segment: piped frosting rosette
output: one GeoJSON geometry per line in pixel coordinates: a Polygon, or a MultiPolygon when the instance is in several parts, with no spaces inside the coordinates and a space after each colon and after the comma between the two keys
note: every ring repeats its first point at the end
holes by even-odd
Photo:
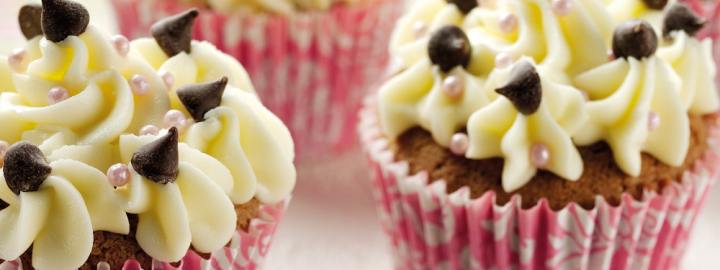
{"type": "Polygon", "coordinates": [[[0,229],[5,237],[0,239],[0,258],[17,258],[32,245],[33,267],[40,269],[71,269],[83,264],[89,255],[93,245],[93,230],[103,230],[123,234],[129,232],[128,219],[121,206],[122,202],[109,185],[103,173],[85,164],[72,160],[59,160],[48,164],[40,149],[28,143],[20,143],[9,149],[5,159],[4,173],[0,178],[0,199],[8,204],[7,208],[0,210],[0,229]]]}
{"type": "Polygon", "coordinates": [[[173,263],[195,268],[213,261],[213,267],[225,268],[244,259],[249,270],[261,262],[295,182],[293,141],[286,127],[259,101],[242,66],[207,43],[191,42],[189,30],[197,11],[191,10],[158,22],[153,31],[155,38],[131,42],[121,36],[109,37],[88,24],[89,15],[82,5],[68,0],[44,0],[42,5],[25,5],[19,13],[21,29],[29,41],[25,48],[14,52],[0,68],[2,83],[10,86],[0,93],[0,168],[4,174],[0,179],[0,229],[7,237],[0,240],[0,268],[12,267],[19,261],[25,268],[46,269],[74,269],[88,267],[129,269],[136,265],[148,269],[154,265],[173,263]],[[103,247],[118,243],[118,248],[111,250],[103,247]],[[255,216],[239,215],[245,211],[255,216]]]}

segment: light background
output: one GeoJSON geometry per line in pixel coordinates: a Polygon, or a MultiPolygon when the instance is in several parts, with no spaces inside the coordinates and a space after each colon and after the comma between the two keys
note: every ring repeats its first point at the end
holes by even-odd
{"type": "MultiPolygon", "coordinates": [[[[266,270],[390,270],[392,266],[389,248],[376,219],[368,182],[363,180],[364,171],[335,171],[335,175],[345,175],[350,178],[332,179],[317,179],[316,175],[328,175],[326,171],[365,161],[359,156],[350,154],[342,157],[335,158],[333,162],[311,169],[304,167],[300,170],[300,179],[305,181],[299,185],[285,219],[281,225],[266,265],[266,270]]],[[[690,250],[686,258],[684,269],[720,269],[720,197],[720,186],[714,193],[697,225],[690,250]]],[[[0,0],[0,53],[7,53],[13,48],[21,46],[24,41],[17,26],[17,11],[24,1],[8,0],[0,0]]],[[[116,28],[112,11],[108,3],[103,0],[81,0],[90,10],[92,24],[114,33],[116,28]]]]}

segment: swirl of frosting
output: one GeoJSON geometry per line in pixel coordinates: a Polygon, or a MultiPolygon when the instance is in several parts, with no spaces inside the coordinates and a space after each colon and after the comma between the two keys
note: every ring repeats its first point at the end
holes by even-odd
{"type": "Polygon", "coordinates": [[[705,114],[715,112],[720,105],[720,101],[714,79],[714,75],[716,72],[716,66],[713,60],[712,45],[712,41],[708,39],[700,41],[690,36],[686,33],[682,31],[676,31],[672,33],[672,42],[669,46],[661,47],[657,53],[658,57],[664,60],[671,65],[682,81],[682,87],[679,89],[682,102],[686,110],[693,114],[705,114]]]}
{"type": "Polygon", "coordinates": [[[490,98],[481,80],[470,74],[463,68],[457,67],[449,73],[445,74],[431,64],[429,60],[424,59],[396,76],[383,85],[379,91],[379,112],[382,126],[388,136],[394,138],[406,130],[418,125],[430,131],[437,142],[444,146],[448,146],[454,133],[465,126],[470,115],[490,102],[490,98]],[[448,95],[445,82],[448,77],[456,77],[461,84],[459,96],[448,95]]]}
{"type": "Polygon", "coordinates": [[[21,192],[18,196],[10,190],[4,176],[0,175],[0,199],[10,205],[0,212],[0,228],[5,236],[0,239],[0,258],[9,259],[19,258],[32,244],[33,266],[37,269],[72,269],[80,267],[87,259],[93,246],[93,230],[102,230],[124,234],[129,233],[129,223],[121,202],[107,182],[105,175],[99,171],[83,163],[71,160],[59,160],[50,164],[52,171],[36,192],[21,192]]]}
{"type": "MultiPolygon", "coordinates": [[[[541,79],[542,99],[537,111],[531,114],[520,113],[507,97],[500,96],[488,105],[474,112],[467,122],[467,128],[469,139],[469,147],[465,156],[472,159],[482,159],[496,157],[504,157],[505,161],[502,177],[503,188],[509,192],[515,191],[532,179],[537,172],[538,164],[533,164],[531,149],[535,146],[541,145],[547,148],[548,158],[543,168],[569,180],[577,180],[582,175],[583,162],[571,139],[587,119],[584,98],[580,91],[570,86],[555,83],[550,80],[541,79]]],[[[512,69],[497,69],[491,75],[490,82],[506,83],[510,79],[512,69]]],[[[530,60],[521,60],[516,66],[530,63],[530,60]]],[[[496,88],[503,85],[490,83],[491,87],[496,88]]]]}
{"type": "MultiPolygon", "coordinates": [[[[26,69],[22,64],[12,75],[15,92],[3,93],[0,117],[5,122],[15,123],[24,128],[14,128],[12,133],[2,134],[2,140],[16,141],[21,132],[38,125],[54,125],[68,127],[76,133],[80,144],[106,143],[111,141],[126,130],[138,131],[144,124],[161,124],[163,115],[169,107],[166,90],[159,77],[142,59],[135,57],[123,57],[110,46],[110,39],[93,27],[88,27],[86,32],[79,36],[71,36],[58,43],[54,43],[42,38],[37,43],[39,53],[34,53],[32,49],[27,49],[22,62],[28,62],[26,69]],[[135,75],[143,76],[149,85],[150,92],[135,96],[128,81],[135,75]],[[67,93],[69,97],[51,105],[48,96],[51,90],[61,86],[67,93]],[[77,115],[69,119],[65,115],[77,115]]],[[[34,38],[29,44],[34,45],[34,38]]]]}
{"type": "Polygon", "coordinates": [[[293,163],[294,155],[292,139],[288,130],[276,116],[263,106],[255,94],[236,90],[225,91],[220,106],[207,112],[204,121],[193,124],[188,130],[184,138],[187,144],[217,159],[229,169],[233,177],[232,188],[228,194],[235,204],[245,203],[256,196],[262,203],[276,203],[287,197],[294,187],[296,173],[293,163]]]}
{"type": "MultiPolygon", "coordinates": [[[[136,239],[145,252],[157,260],[172,262],[181,260],[191,245],[196,250],[203,253],[211,253],[221,248],[229,242],[236,229],[237,217],[233,203],[226,194],[232,186],[232,176],[227,168],[213,158],[182,143],[178,145],[179,153],[179,174],[174,182],[166,184],[157,183],[140,175],[130,165],[131,175],[129,184],[117,190],[126,200],[125,212],[138,214],[139,220],[136,239]]],[[[135,152],[143,146],[155,140],[156,136],[146,136],[122,135],[119,144],[122,163],[128,164],[135,152]]]]}
{"type": "Polygon", "coordinates": [[[634,58],[616,60],[579,75],[575,79],[575,85],[587,92],[592,100],[587,105],[590,119],[575,137],[576,143],[586,145],[602,140],[606,141],[611,148],[618,166],[626,173],[632,176],[640,175],[641,168],[641,152],[646,152],[667,164],[675,166],[681,165],[688,151],[690,132],[688,116],[680,94],[683,87],[682,80],[667,63],[656,57],[650,57],[641,61],[634,58]],[[649,129],[649,123],[659,116],[660,121],[658,125],[649,129]]]}

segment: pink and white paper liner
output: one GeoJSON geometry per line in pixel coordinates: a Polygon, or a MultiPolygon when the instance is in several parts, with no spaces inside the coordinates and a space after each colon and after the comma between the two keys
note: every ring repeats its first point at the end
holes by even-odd
{"type": "Polygon", "coordinates": [[[682,183],[672,185],[659,194],[647,194],[641,202],[628,195],[623,196],[621,205],[613,206],[601,198],[597,199],[595,208],[588,210],[573,204],[559,211],[553,211],[545,200],[530,209],[522,209],[521,198],[516,196],[504,207],[495,203],[495,193],[488,193],[478,199],[471,199],[467,186],[451,194],[447,194],[445,181],[434,181],[431,185],[426,172],[410,176],[407,162],[397,161],[380,132],[371,98],[361,114],[360,137],[369,158],[374,176],[373,185],[383,226],[390,239],[394,250],[396,270],[438,269],[676,269],[680,263],[696,218],[708,195],[710,188],[719,176],[720,148],[720,127],[713,127],[710,142],[712,149],[693,165],[693,169],[684,174],[682,183]]]}
{"type": "MultiPolygon", "coordinates": [[[[287,124],[293,134],[299,157],[324,157],[347,150],[355,143],[357,112],[370,84],[380,80],[387,62],[387,46],[392,29],[404,6],[404,0],[378,0],[370,4],[338,5],[326,11],[306,12],[286,16],[259,13],[241,12],[226,15],[203,8],[196,22],[194,39],[211,41],[221,50],[237,58],[247,70],[263,102],[287,124]]],[[[154,21],[191,7],[176,0],[113,0],[122,33],[131,37],[148,36],[150,26],[154,21]]]]}
{"type": "MultiPolygon", "coordinates": [[[[194,252],[190,250],[177,268],[166,263],[158,262],[153,262],[152,270],[173,270],[177,269],[188,270],[253,270],[262,269],[262,264],[269,250],[278,225],[288,205],[287,201],[274,205],[261,205],[258,217],[251,220],[248,230],[246,231],[238,229],[234,235],[229,245],[218,251],[212,253],[210,259],[204,259],[194,252]]],[[[20,261],[18,260],[0,263],[0,270],[23,270],[20,261]]],[[[142,269],[136,260],[127,260],[123,266],[122,270],[140,270],[142,269]]]]}

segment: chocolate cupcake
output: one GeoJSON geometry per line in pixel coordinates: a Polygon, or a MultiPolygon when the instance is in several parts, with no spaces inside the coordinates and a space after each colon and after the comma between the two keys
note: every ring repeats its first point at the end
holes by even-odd
{"type": "MultiPolygon", "coordinates": [[[[413,50],[402,68],[384,83],[376,96],[370,97],[361,115],[360,135],[370,159],[382,213],[396,252],[396,263],[409,270],[448,267],[458,269],[524,268],[552,269],[613,268],[664,269],[677,267],[692,223],[677,223],[678,214],[692,221],[697,216],[708,188],[720,172],[716,167],[720,157],[713,147],[720,135],[716,117],[720,106],[714,82],[715,69],[709,41],[694,37],[703,20],[681,4],[663,4],[658,1],[637,1],[647,11],[628,18],[618,12],[618,3],[611,1],[605,6],[576,1],[498,1],[478,6],[449,21],[446,13],[436,13],[425,42],[407,43],[401,46],[424,46],[426,50],[413,50]],[[665,19],[645,21],[660,13],[665,19]]],[[[408,37],[408,26],[424,7],[418,3],[395,32],[408,37]]]]}

